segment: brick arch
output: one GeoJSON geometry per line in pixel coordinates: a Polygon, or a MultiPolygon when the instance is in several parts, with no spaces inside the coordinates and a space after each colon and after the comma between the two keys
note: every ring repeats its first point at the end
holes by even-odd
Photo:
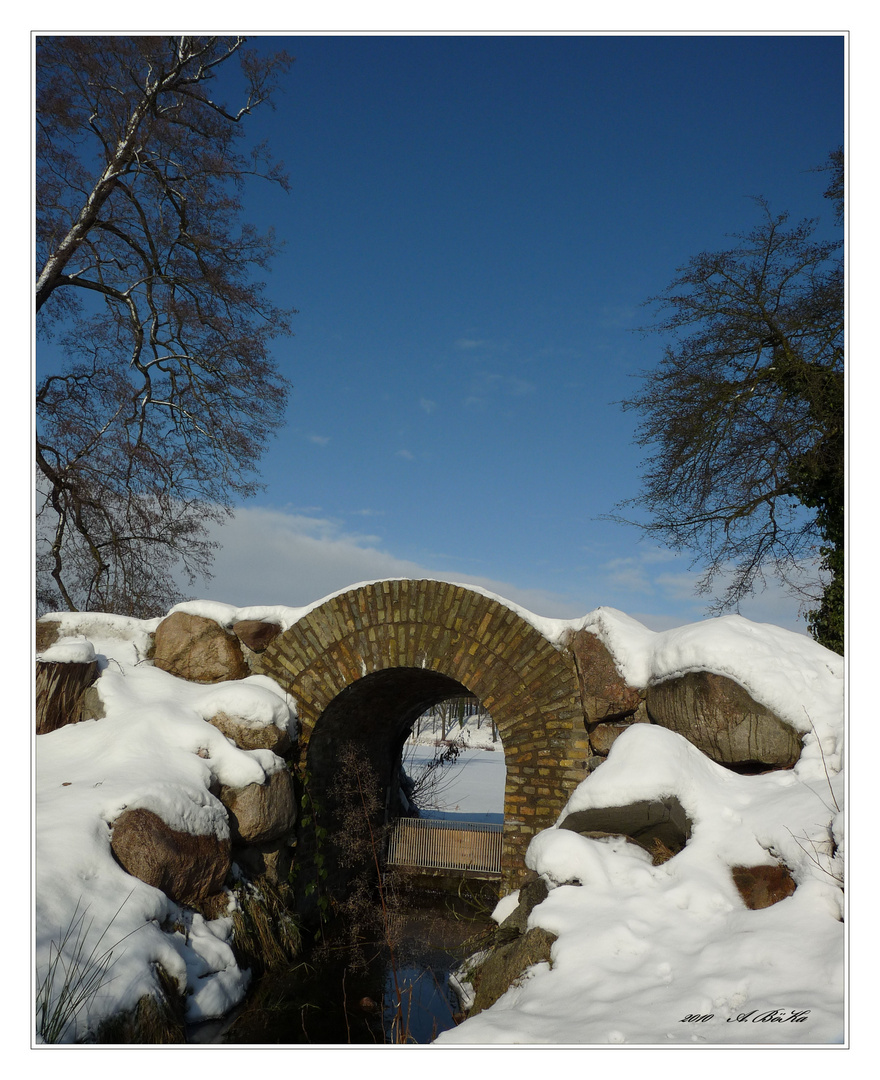
{"type": "Polygon", "coordinates": [[[516,885],[525,873],[523,857],[531,835],[553,823],[584,771],[571,755],[585,745],[584,719],[574,663],[569,653],[554,646],[536,628],[503,603],[466,587],[433,580],[388,580],[355,587],[324,602],[275,639],[263,654],[260,670],[286,688],[297,703],[300,720],[300,752],[304,761],[313,735],[322,723],[344,724],[344,703],[375,682],[374,675],[398,669],[397,679],[410,704],[388,723],[411,724],[416,703],[437,701],[442,687],[455,684],[474,694],[493,717],[501,738],[507,767],[503,869],[508,884],[516,885]]]}

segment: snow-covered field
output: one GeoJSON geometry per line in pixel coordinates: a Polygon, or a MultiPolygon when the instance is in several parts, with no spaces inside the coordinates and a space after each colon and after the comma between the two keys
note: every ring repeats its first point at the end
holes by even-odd
{"type": "MultiPolygon", "coordinates": [[[[443,765],[431,792],[420,801],[420,816],[427,818],[442,818],[485,823],[503,823],[506,768],[501,740],[492,743],[491,725],[478,726],[471,720],[462,729],[454,728],[448,737],[462,742],[465,748],[453,762],[443,765]]],[[[435,753],[435,742],[439,733],[427,731],[409,741],[404,751],[403,764],[406,771],[416,776],[429,765],[435,753]]]]}
{"type": "MultiPolygon", "coordinates": [[[[490,1009],[440,1037],[439,1045],[840,1045],[846,1038],[844,995],[843,661],[803,636],[731,616],[656,634],[618,612],[601,609],[572,624],[526,616],[553,641],[568,628],[584,626],[599,634],[634,684],[700,668],[731,676],[804,734],[804,755],[793,770],[743,777],[717,766],[678,735],[645,723],[629,728],[615,743],[607,760],[576,790],[564,812],[675,794],[693,822],[692,839],[677,857],[657,867],[643,851],[619,840],[596,841],[556,827],[538,835],[528,850],[528,864],[552,886],[548,898],[533,911],[529,922],[557,934],[551,965],[540,965],[490,1009]],[[747,910],[731,880],[729,867],[777,862],[786,863],[799,886],[793,896],[765,910],[747,910]]],[[[112,966],[107,979],[65,1035],[83,1038],[101,1017],[131,1006],[154,985],[153,965],[160,962],[189,992],[190,1020],[218,1015],[240,1000],[249,982],[231,955],[229,917],[208,922],[123,872],[110,853],[108,824],[125,806],[152,808],[174,827],[223,832],[226,816],[208,789],[211,783],[244,784],[277,766],[269,751],[239,751],[205,720],[226,705],[260,723],[296,726],[284,693],[267,678],[205,687],[184,682],[142,661],[149,624],[107,617],[65,616],[65,632],[75,655],[94,649],[104,669],[99,683],[107,715],[35,739],[35,961],[38,985],[45,977],[53,949],[81,913],[89,930],[80,959],[112,947],[112,966]]],[[[446,789],[440,813],[498,815],[504,754],[475,748],[465,751],[458,781],[446,789]]],[[[226,620],[258,616],[251,610],[202,604],[226,620]]],[[[495,916],[503,919],[516,898],[503,899],[495,916]]],[[[306,611],[284,609],[287,626],[306,611]]]]}

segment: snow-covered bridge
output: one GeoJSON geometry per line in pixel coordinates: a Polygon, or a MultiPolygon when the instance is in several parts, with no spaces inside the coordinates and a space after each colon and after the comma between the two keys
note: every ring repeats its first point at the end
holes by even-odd
{"type": "Polygon", "coordinates": [[[434,580],[389,580],[358,586],[324,601],[278,636],[262,655],[260,670],[286,688],[297,703],[300,723],[299,753],[310,783],[309,796],[336,829],[341,811],[338,779],[345,746],[353,747],[356,760],[367,765],[386,807],[395,800],[401,749],[416,719],[428,708],[450,697],[472,693],[492,715],[502,740],[506,769],[502,870],[505,881],[514,887],[525,874],[524,852],[533,834],[554,823],[569,795],[585,775],[585,762],[590,752],[573,654],[555,645],[518,611],[481,591],[434,580]]]}

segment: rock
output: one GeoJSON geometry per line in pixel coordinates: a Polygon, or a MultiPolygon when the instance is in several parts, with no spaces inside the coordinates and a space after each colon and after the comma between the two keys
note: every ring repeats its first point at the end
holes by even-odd
{"type": "Polygon", "coordinates": [[[726,677],[706,672],[692,672],[649,687],[647,691],[647,710],[652,722],[681,734],[716,762],[743,772],[756,772],[792,767],[798,760],[802,747],[800,735],[769,709],[756,702],[742,686],[726,677]]]}
{"type": "Polygon", "coordinates": [[[84,699],[87,690],[99,676],[99,667],[96,659],[85,662],[36,662],[35,718],[37,735],[45,734],[92,717],[84,714],[91,711],[87,704],[84,710],[84,699]]]}
{"type": "Polygon", "coordinates": [[[248,723],[243,719],[220,712],[207,721],[233,741],[242,750],[267,749],[282,757],[291,747],[290,734],[273,723],[257,725],[248,723]]]}
{"type": "Polygon", "coordinates": [[[193,906],[220,892],[231,865],[231,845],[228,838],[221,838],[213,834],[197,835],[174,829],[155,813],[146,809],[124,810],[112,825],[111,848],[118,862],[131,875],[159,889],[175,902],[193,906]]]}
{"type": "Polygon", "coordinates": [[[35,628],[35,650],[38,654],[45,651],[59,639],[61,624],[57,617],[53,619],[51,616],[44,616],[37,620],[35,628]]]}
{"type": "Polygon", "coordinates": [[[265,783],[253,783],[241,788],[221,786],[218,797],[228,811],[233,839],[236,843],[261,844],[284,835],[292,830],[296,822],[296,804],[292,776],[282,762],[281,767],[269,775],[265,783]]]}
{"type": "Polygon", "coordinates": [[[87,687],[83,694],[81,706],[81,715],[82,719],[100,719],[105,717],[106,713],[103,700],[101,697],[97,683],[87,687]]]}
{"type": "Polygon", "coordinates": [[[615,835],[627,837],[659,859],[663,851],[674,854],[683,849],[691,834],[691,822],[676,796],[667,796],[661,799],[638,801],[627,805],[587,809],[570,813],[558,827],[596,838],[615,835]]]}
{"type": "Polygon", "coordinates": [[[281,630],[279,625],[258,620],[244,620],[234,623],[232,628],[237,637],[250,649],[254,652],[260,653],[264,651],[281,630]]]}
{"type": "Polygon", "coordinates": [[[551,963],[551,947],[556,938],[555,934],[538,927],[529,930],[510,943],[492,951],[479,968],[474,977],[475,996],[473,1005],[468,1015],[472,1017],[492,1005],[534,965],[543,962],[551,963]]]}
{"type": "Polygon", "coordinates": [[[533,877],[520,887],[517,907],[503,921],[495,931],[492,950],[479,966],[473,977],[475,994],[474,1003],[468,1015],[474,1015],[493,1004],[533,964],[550,960],[550,949],[557,936],[539,928],[528,929],[529,914],[548,896],[549,887],[542,877],[533,877]]]}
{"type": "Polygon", "coordinates": [[[639,689],[628,686],[619,672],[612,656],[600,639],[588,630],[582,629],[571,633],[566,642],[567,647],[574,657],[586,724],[617,719],[634,714],[642,700],[642,694],[639,689]]]}
{"type": "Polygon", "coordinates": [[[273,885],[285,885],[288,881],[293,862],[293,849],[285,839],[281,839],[259,844],[251,844],[238,848],[235,853],[235,862],[253,882],[264,880],[273,885]]]}
{"type": "Polygon", "coordinates": [[[793,894],[796,888],[796,883],[786,867],[780,864],[749,867],[738,866],[732,867],[732,876],[744,902],[749,909],[755,910],[769,907],[793,894]]]}
{"type": "Polygon", "coordinates": [[[640,703],[636,713],[624,720],[609,722],[602,722],[588,726],[589,743],[597,755],[607,755],[616,738],[635,723],[645,723],[649,722],[644,703],[640,703]]]}
{"type": "Polygon", "coordinates": [[[528,918],[533,909],[545,899],[549,893],[549,888],[545,880],[540,877],[534,877],[520,886],[517,906],[499,926],[498,931],[509,940],[514,936],[526,933],[528,918]]]}
{"type": "Polygon", "coordinates": [[[238,639],[213,620],[181,612],[173,612],[159,624],[156,630],[154,660],[155,666],[186,680],[202,683],[212,683],[246,678],[250,673],[238,639]]]}

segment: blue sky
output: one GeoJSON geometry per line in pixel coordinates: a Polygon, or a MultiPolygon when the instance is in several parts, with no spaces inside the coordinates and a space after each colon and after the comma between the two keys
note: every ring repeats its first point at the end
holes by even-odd
{"type": "MultiPolygon", "coordinates": [[[[286,246],[268,281],[275,299],[297,308],[294,337],[277,343],[276,358],[293,385],[287,427],[269,443],[263,462],[264,492],[223,529],[214,580],[198,593],[233,603],[305,603],[360,579],[424,574],[480,583],[545,615],[569,617],[609,604],[658,626],[700,618],[705,610],[688,557],[657,548],[634,529],[600,519],[638,491],[640,451],[632,442],[635,418],[615,404],[636,390],[638,373],[659,361],[663,341],[634,332],[650,317],[642,302],[663,289],[683,261],[757,221],[753,195],[794,216],[828,215],[824,175],[813,173],[844,134],[844,41],[831,36],[304,36],[258,39],[259,48],[286,47],[296,58],[275,112],[254,116],[253,135],[267,139],[290,173],[291,192],[253,187],[247,215],[261,226],[273,225],[286,246]]],[[[796,603],[772,590],[742,609],[746,615],[800,628],[796,603]]]]}
{"type": "MultiPolygon", "coordinates": [[[[796,217],[828,213],[824,177],[812,171],[844,137],[844,45],[841,37],[792,36],[307,36],[258,39],[259,48],[286,47],[296,58],[275,112],[255,116],[251,134],[268,140],[291,174],[290,194],[262,185],[250,189],[248,218],[275,229],[286,246],[268,281],[275,298],[298,309],[293,338],[277,343],[276,358],[293,385],[287,427],[269,443],[262,465],[266,490],[223,530],[215,577],[199,594],[236,603],[305,603],[360,579],[425,574],[478,582],[545,615],[575,616],[604,603],[658,624],[700,618],[705,609],[688,556],[658,549],[634,529],[600,519],[638,491],[640,451],[632,442],[635,418],[615,404],[636,390],[638,373],[659,361],[663,341],[635,332],[650,317],[642,302],[663,289],[681,262],[757,221],[753,195],[796,217]]],[[[770,590],[742,612],[797,627],[797,604],[770,590]]]]}
{"type": "MultiPolygon", "coordinates": [[[[634,529],[601,519],[639,491],[640,450],[632,444],[635,419],[616,404],[638,388],[638,373],[660,361],[663,340],[635,332],[650,318],[642,302],[662,290],[687,258],[758,222],[753,195],[796,217],[831,214],[818,167],[844,138],[844,39],[840,36],[305,36],[253,38],[259,49],[285,48],[296,57],[275,110],[254,114],[249,137],[267,140],[290,173],[290,193],[257,182],[248,189],[245,219],[275,230],[286,245],[267,282],[275,300],[298,309],[292,338],[276,342],[276,361],[293,386],[285,429],[268,444],[261,468],[266,489],[221,530],[214,580],[196,588],[197,595],[237,604],[304,604],[354,582],[388,576],[432,576],[479,584],[546,616],[576,617],[602,604],[617,607],[657,628],[697,619],[706,612],[689,556],[659,549],[634,529]]],[[[772,590],[741,608],[747,616],[803,630],[795,602],[772,590]]]]}

